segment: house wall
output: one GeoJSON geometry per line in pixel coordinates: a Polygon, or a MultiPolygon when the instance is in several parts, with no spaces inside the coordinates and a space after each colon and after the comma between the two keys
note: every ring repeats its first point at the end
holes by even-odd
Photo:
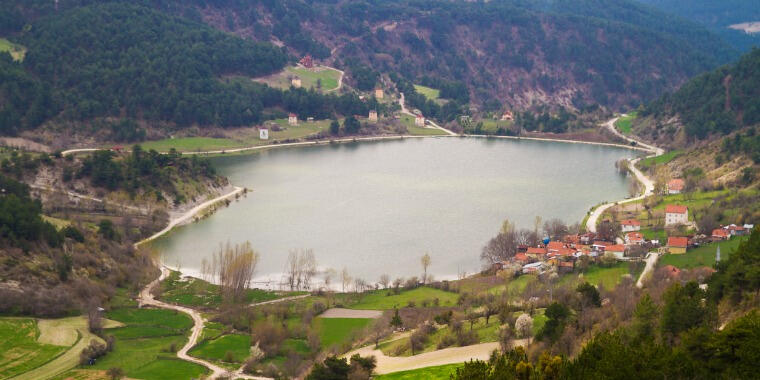
{"type": "Polygon", "coordinates": [[[684,224],[688,223],[688,212],[682,214],[674,213],[666,213],[665,220],[665,225],[684,224]]]}
{"type": "Polygon", "coordinates": [[[670,254],[685,254],[686,252],[686,248],[680,247],[668,247],[668,250],[670,254]]]}

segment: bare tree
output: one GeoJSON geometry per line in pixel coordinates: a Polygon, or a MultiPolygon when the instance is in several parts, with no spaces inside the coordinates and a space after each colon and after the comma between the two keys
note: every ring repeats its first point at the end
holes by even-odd
{"type": "Polygon", "coordinates": [[[431,258],[429,254],[425,253],[421,258],[421,264],[423,268],[423,275],[422,279],[423,285],[426,284],[427,280],[427,269],[431,263],[431,258]]]}
{"type": "Polygon", "coordinates": [[[549,236],[553,240],[561,240],[568,232],[568,228],[566,224],[561,220],[557,218],[553,218],[545,222],[543,227],[545,234],[549,236]]]}
{"type": "Polygon", "coordinates": [[[310,249],[301,249],[297,250],[291,250],[289,253],[288,260],[286,265],[287,277],[287,282],[291,290],[310,289],[313,276],[316,274],[316,260],[313,251],[310,249]]]}
{"type": "Polygon", "coordinates": [[[388,274],[383,274],[380,276],[379,283],[384,289],[387,289],[389,284],[390,284],[390,278],[388,274]]]}
{"type": "Polygon", "coordinates": [[[213,266],[216,270],[216,279],[218,284],[222,287],[223,295],[226,301],[235,303],[243,301],[246,289],[248,289],[252,280],[260,255],[252,249],[250,242],[232,245],[229,242],[225,245],[220,247],[219,251],[213,256],[213,266]]]}
{"type": "Polygon", "coordinates": [[[347,268],[344,267],[341,273],[342,289],[342,290],[345,294],[346,288],[346,287],[350,285],[352,278],[349,273],[347,269],[347,268]]]}

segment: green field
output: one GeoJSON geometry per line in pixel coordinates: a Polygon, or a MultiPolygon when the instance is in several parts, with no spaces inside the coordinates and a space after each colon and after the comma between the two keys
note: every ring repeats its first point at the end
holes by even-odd
{"type": "Polygon", "coordinates": [[[720,246],[721,252],[721,260],[727,260],[730,254],[747,237],[734,237],[732,239],[716,243],[712,243],[695,249],[689,250],[684,254],[667,254],[660,258],[658,266],[671,265],[684,269],[707,266],[708,267],[713,267],[715,263],[716,253],[717,247],[720,246]]]}
{"type": "MultiPolygon", "coordinates": [[[[590,267],[583,273],[582,277],[577,274],[568,274],[561,277],[560,284],[568,283],[576,279],[580,281],[586,281],[596,286],[602,285],[607,289],[612,289],[618,284],[624,275],[629,274],[628,263],[620,262],[611,267],[603,267],[596,265],[590,267]]],[[[635,279],[643,268],[639,268],[633,276],[635,279]]]]}
{"type": "Polygon", "coordinates": [[[184,379],[197,378],[207,372],[203,366],[177,359],[175,351],[182,347],[187,341],[187,335],[193,323],[191,318],[183,313],[170,310],[153,309],[122,308],[113,310],[107,313],[108,318],[124,323],[125,327],[108,330],[116,339],[114,351],[102,358],[98,359],[94,365],[85,368],[105,370],[114,367],[122,368],[128,377],[144,379],[184,379]]]}
{"type": "Polygon", "coordinates": [[[41,366],[66,351],[67,347],[39,343],[37,340],[40,333],[38,329],[36,320],[29,318],[1,318],[0,323],[0,378],[7,378],[15,376],[41,366]]]}
{"type": "Polygon", "coordinates": [[[24,46],[13,43],[4,38],[0,38],[0,52],[9,52],[12,57],[15,61],[23,61],[25,57],[26,52],[26,48],[24,46]]]}
{"type": "Polygon", "coordinates": [[[332,91],[337,89],[341,73],[335,69],[322,66],[317,67],[314,71],[302,67],[294,66],[289,66],[279,73],[262,78],[258,78],[253,80],[266,83],[272,87],[286,89],[291,86],[291,78],[296,77],[301,78],[301,87],[306,89],[313,88],[318,89],[318,80],[321,84],[321,90],[327,92],[332,91]]]}
{"type": "Polygon", "coordinates": [[[632,112],[624,116],[621,117],[616,121],[615,125],[622,133],[627,135],[631,133],[631,129],[633,120],[637,117],[637,112],[632,112]]]}
{"type": "Polygon", "coordinates": [[[270,130],[269,140],[259,140],[258,130],[252,128],[238,137],[234,138],[184,137],[170,138],[159,140],[141,142],[140,144],[145,150],[152,149],[161,152],[167,152],[173,148],[180,152],[194,152],[228,150],[246,147],[260,146],[272,144],[276,141],[289,140],[298,140],[325,130],[329,129],[330,120],[320,120],[310,123],[304,120],[300,121],[297,126],[289,126],[286,119],[278,119],[265,122],[265,126],[271,123],[277,123],[283,130],[277,131],[270,130]]]}
{"type": "Polygon", "coordinates": [[[352,309],[386,310],[408,306],[410,301],[419,307],[425,299],[429,301],[432,307],[433,300],[437,298],[440,306],[454,306],[458,298],[458,294],[428,287],[421,287],[406,291],[402,291],[398,294],[393,294],[392,290],[379,290],[363,293],[357,303],[345,306],[352,309]]]}
{"type": "Polygon", "coordinates": [[[420,85],[415,84],[414,87],[417,93],[424,95],[427,99],[431,100],[435,100],[439,98],[440,94],[440,90],[420,85]]]}
{"type": "Polygon", "coordinates": [[[209,360],[233,363],[242,363],[250,356],[251,340],[251,335],[233,334],[228,334],[212,340],[206,340],[197,345],[189,352],[191,356],[209,360]],[[228,356],[232,359],[230,362],[228,356]]]}
{"type": "Polygon", "coordinates": [[[453,373],[455,373],[456,369],[462,367],[464,364],[449,364],[447,365],[435,366],[406,371],[397,372],[393,373],[375,376],[374,379],[379,380],[448,380],[453,373]]]}
{"type": "Polygon", "coordinates": [[[361,330],[370,325],[373,320],[365,318],[314,318],[313,325],[319,333],[322,346],[326,348],[335,345],[341,345],[350,341],[353,333],[361,330]]]}
{"type": "Polygon", "coordinates": [[[401,123],[406,127],[410,135],[419,136],[442,135],[446,135],[445,131],[435,128],[426,128],[420,127],[415,125],[415,117],[407,114],[401,114],[400,119],[401,123]]]}
{"type": "Polygon", "coordinates": [[[639,161],[638,165],[642,168],[648,168],[654,164],[658,165],[662,165],[667,163],[685,153],[681,150],[674,150],[663,154],[659,156],[646,158],[639,161]]]}
{"type": "MultiPolygon", "coordinates": [[[[217,285],[195,278],[185,278],[181,279],[179,272],[173,271],[161,284],[162,292],[160,298],[161,300],[172,303],[195,307],[204,307],[215,308],[220,306],[222,302],[221,288],[217,285]]],[[[278,293],[257,289],[248,289],[246,292],[246,303],[254,303],[272,300],[286,296],[302,294],[304,293],[278,293]]]]}
{"type": "MultiPolygon", "coordinates": [[[[472,324],[472,329],[476,334],[478,338],[478,343],[491,342],[497,341],[500,327],[500,322],[496,316],[492,316],[486,325],[485,318],[479,318],[472,324]]],[[[410,337],[384,342],[379,345],[380,350],[389,356],[411,356],[410,337]]],[[[447,325],[430,334],[427,342],[421,351],[416,351],[415,354],[426,352],[431,352],[437,350],[439,342],[444,338],[453,334],[447,325]]],[[[465,320],[462,327],[466,331],[470,331],[470,322],[465,320]]]]}

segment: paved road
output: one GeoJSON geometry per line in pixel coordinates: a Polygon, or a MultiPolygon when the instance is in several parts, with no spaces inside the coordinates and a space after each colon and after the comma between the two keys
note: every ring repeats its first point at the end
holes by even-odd
{"type": "MultiPolygon", "coordinates": [[[[644,190],[642,194],[636,197],[623,200],[616,202],[612,202],[601,205],[596,208],[589,217],[586,224],[586,230],[590,232],[596,232],[596,227],[599,217],[608,209],[616,204],[622,204],[631,202],[641,200],[653,194],[654,190],[654,182],[648,177],[643,174],[635,165],[642,159],[641,157],[629,161],[629,168],[639,182],[644,186],[644,190]]],[[[663,154],[665,150],[638,141],[622,134],[615,128],[614,123],[620,118],[616,117],[603,124],[613,133],[629,142],[636,142],[637,145],[653,153],[646,157],[653,157],[663,154]]]]}
{"type": "Polygon", "coordinates": [[[639,289],[643,287],[643,282],[648,275],[653,271],[660,256],[658,252],[651,252],[646,260],[646,265],[637,282],[636,285],[639,289]]]}

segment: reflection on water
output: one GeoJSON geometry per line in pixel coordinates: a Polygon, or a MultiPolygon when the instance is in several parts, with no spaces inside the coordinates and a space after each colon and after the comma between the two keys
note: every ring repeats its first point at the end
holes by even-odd
{"type": "Polygon", "coordinates": [[[591,206],[601,202],[626,197],[628,190],[627,179],[617,174],[614,164],[618,159],[635,155],[634,151],[618,148],[581,144],[493,139],[428,138],[277,149],[246,156],[233,156],[213,159],[219,171],[230,178],[233,184],[254,189],[246,197],[200,222],[180,228],[153,244],[163,252],[164,262],[189,272],[198,271],[202,258],[207,257],[223,242],[249,241],[262,254],[257,276],[278,279],[290,248],[312,248],[321,267],[341,269],[345,266],[352,275],[373,282],[384,272],[394,277],[421,275],[420,256],[428,251],[433,259],[429,272],[438,278],[453,277],[462,270],[471,273],[481,268],[479,251],[507,217],[521,227],[531,227],[536,215],[546,218],[558,217],[569,223],[580,222],[591,206]]]}

